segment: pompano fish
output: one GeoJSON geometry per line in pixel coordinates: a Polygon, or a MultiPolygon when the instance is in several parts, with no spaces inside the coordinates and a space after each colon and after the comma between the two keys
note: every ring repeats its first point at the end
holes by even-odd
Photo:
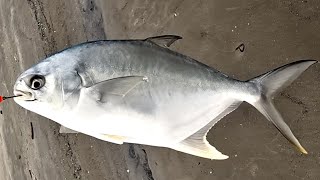
{"type": "Polygon", "coordinates": [[[288,64],[247,81],[236,80],[218,71],[191,58],[168,49],[171,44],[181,38],[178,36],[166,35],[139,40],[107,40],[84,43],[59,52],[45,59],[24,72],[19,76],[14,86],[15,102],[27,109],[50,119],[62,125],[61,132],[80,132],[102,140],[118,144],[129,143],[136,143],[169,148],[200,157],[212,159],[225,159],[229,157],[221,153],[206,140],[206,135],[212,126],[225,116],[236,109],[244,101],[248,102],[261,112],[283,135],[303,153],[307,154],[306,150],[303,148],[272,103],[273,96],[287,86],[311,65],[318,61],[312,60],[302,60],[288,64]]]}

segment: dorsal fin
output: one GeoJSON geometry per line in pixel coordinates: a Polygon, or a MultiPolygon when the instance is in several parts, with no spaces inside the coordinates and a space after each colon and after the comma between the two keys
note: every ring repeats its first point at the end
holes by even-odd
{"type": "Polygon", "coordinates": [[[210,159],[223,160],[228,158],[228,156],[223,154],[220,152],[207,141],[206,136],[208,132],[218,121],[231,112],[237,108],[241,103],[240,101],[235,101],[226,109],[217,116],[209,123],[198,131],[184,140],[179,143],[178,144],[171,147],[170,148],[186,153],[197,156],[210,159]]]}
{"type": "Polygon", "coordinates": [[[156,44],[163,47],[170,47],[170,45],[174,43],[176,41],[180,39],[182,39],[182,37],[175,35],[164,35],[160,36],[150,37],[144,40],[147,41],[148,41],[156,44]]]}

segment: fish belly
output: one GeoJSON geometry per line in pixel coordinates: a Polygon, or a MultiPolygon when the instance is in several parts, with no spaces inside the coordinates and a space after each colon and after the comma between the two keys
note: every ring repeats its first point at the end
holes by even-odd
{"type": "Polygon", "coordinates": [[[63,125],[71,129],[99,138],[101,134],[108,135],[113,135],[125,137],[125,142],[151,145],[158,146],[168,147],[181,141],[193,134],[206,125],[233,103],[234,99],[230,98],[227,94],[217,93],[212,93],[211,91],[191,92],[187,94],[185,92],[176,92],[169,97],[160,93],[158,97],[154,95],[152,99],[141,95],[138,91],[129,95],[117,103],[111,102],[101,105],[87,95],[83,95],[75,109],[71,112],[66,113],[65,117],[68,118],[63,125]]]}

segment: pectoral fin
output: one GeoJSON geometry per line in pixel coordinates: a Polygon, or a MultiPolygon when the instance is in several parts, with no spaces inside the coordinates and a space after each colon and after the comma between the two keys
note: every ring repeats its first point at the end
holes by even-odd
{"type": "Polygon", "coordinates": [[[87,88],[92,94],[98,94],[98,101],[104,102],[108,96],[110,94],[124,97],[128,93],[138,85],[144,82],[148,82],[148,81],[147,77],[141,76],[128,76],[124,77],[121,77],[103,81],[87,88]]]}
{"type": "Polygon", "coordinates": [[[182,39],[182,37],[174,35],[162,35],[164,36],[160,36],[150,37],[144,40],[147,41],[152,42],[160,46],[165,47],[169,47],[176,41],[180,39],[182,39]]]}

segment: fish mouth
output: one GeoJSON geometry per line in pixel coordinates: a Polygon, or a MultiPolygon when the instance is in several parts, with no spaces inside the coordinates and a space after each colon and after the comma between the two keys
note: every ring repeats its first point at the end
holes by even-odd
{"type": "Polygon", "coordinates": [[[14,95],[18,97],[16,97],[13,99],[28,101],[35,101],[38,99],[34,98],[34,97],[32,93],[30,92],[19,90],[14,90],[14,95]]]}

